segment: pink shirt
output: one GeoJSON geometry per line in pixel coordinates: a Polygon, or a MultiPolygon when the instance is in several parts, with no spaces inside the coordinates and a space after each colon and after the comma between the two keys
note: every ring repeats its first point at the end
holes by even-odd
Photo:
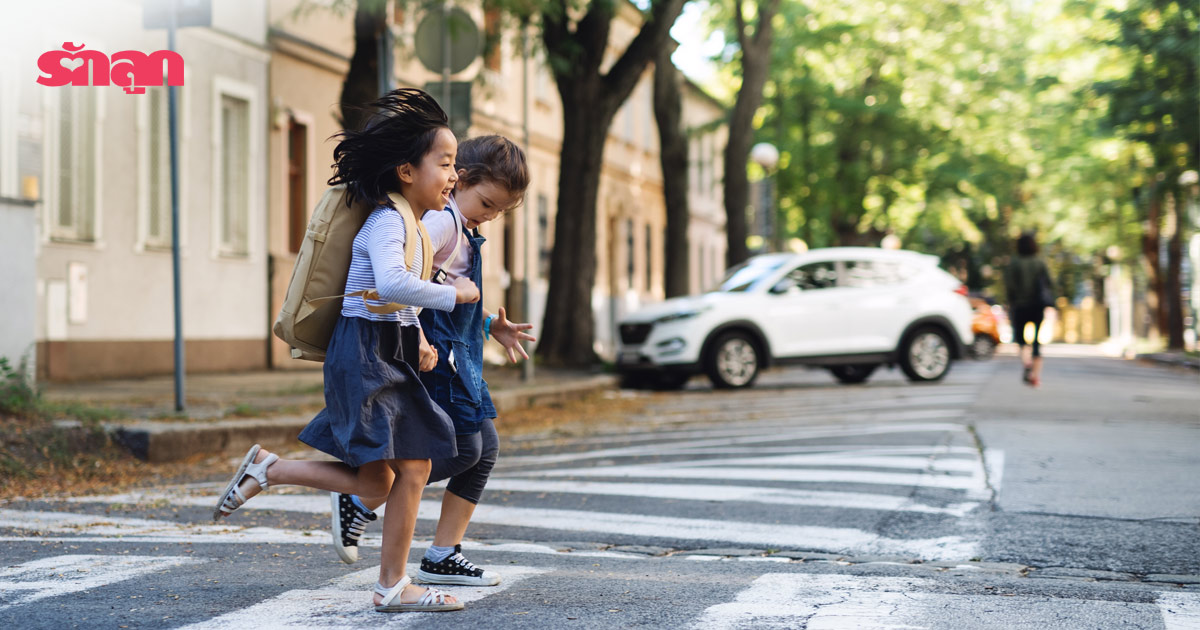
{"type": "Polygon", "coordinates": [[[471,262],[470,243],[463,231],[465,224],[465,217],[456,222],[455,216],[462,217],[452,196],[449,204],[456,212],[447,210],[426,212],[422,220],[429,235],[434,252],[433,265],[435,269],[443,269],[452,281],[455,277],[469,276],[471,262]],[[460,242],[457,256],[448,269],[443,265],[453,251],[456,236],[460,242]]]}

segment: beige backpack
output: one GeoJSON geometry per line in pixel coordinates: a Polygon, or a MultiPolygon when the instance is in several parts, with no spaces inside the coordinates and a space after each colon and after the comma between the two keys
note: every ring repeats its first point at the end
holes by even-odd
{"type": "MultiPolygon", "coordinates": [[[[392,303],[377,307],[366,301],[382,299],[375,288],[344,294],[352,257],[353,241],[377,203],[359,200],[347,207],[345,185],[338,185],[327,190],[315,208],[298,255],[281,310],[273,326],[274,335],[289,344],[293,358],[322,362],[346,297],[360,297],[369,312],[383,314],[396,312],[408,306],[392,303]]],[[[412,235],[414,225],[421,240],[424,252],[421,279],[429,280],[432,270],[432,254],[429,236],[421,222],[417,220],[407,200],[397,194],[389,194],[393,206],[400,212],[408,235],[412,235]]],[[[406,268],[411,268],[415,255],[415,239],[406,238],[404,256],[406,268]]]]}

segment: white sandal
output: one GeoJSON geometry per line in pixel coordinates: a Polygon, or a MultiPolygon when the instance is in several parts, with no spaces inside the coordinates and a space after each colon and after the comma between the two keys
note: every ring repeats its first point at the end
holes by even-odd
{"type": "Polygon", "coordinates": [[[433,588],[428,588],[414,603],[405,603],[399,602],[399,597],[404,588],[411,583],[411,577],[405,576],[394,586],[389,589],[377,583],[373,592],[381,596],[381,603],[375,606],[376,612],[433,612],[454,611],[464,609],[464,605],[461,601],[447,602],[449,594],[433,588]]]}
{"type": "Polygon", "coordinates": [[[248,452],[242,461],[237,471],[221,495],[213,515],[213,520],[217,521],[223,516],[229,516],[249,499],[240,492],[240,482],[247,476],[253,477],[260,486],[260,492],[268,489],[268,482],[266,472],[267,468],[279,459],[277,455],[272,453],[261,462],[254,464],[254,460],[261,449],[260,445],[255,444],[248,452]]]}

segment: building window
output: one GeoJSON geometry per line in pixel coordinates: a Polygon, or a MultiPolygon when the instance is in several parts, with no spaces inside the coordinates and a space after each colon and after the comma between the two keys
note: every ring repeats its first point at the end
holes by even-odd
{"type": "Polygon", "coordinates": [[[484,17],[484,27],[485,39],[491,47],[485,60],[485,67],[489,70],[498,73],[502,71],[501,38],[501,12],[499,8],[492,7],[485,10],[484,17]]]}
{"type": "Polygon", "coordinates": [[[550,271],[551,249],[551,237],[549,223],[549,204],[548,199],[543,193],[537,196],[539,259],[539,277],[548,279],[550,271]]]}
{"type": "Polygon", "coordinates": [[[653,247],[652,230],[651,226],[648,222],[645,227],[645,241],[644,245],[645,255],[645,292],[650,293],[653,289],[653,247]]]}
{"type": "Polygon", "coordinates": [[[634,120],[635,114],[633,102],[635,98],[630,98],[625,103],[622,109],[623,124],[622,129],[623,139],[627,142],[632,143],[634,136],[634,120]]]}
{"type": "Polygon", "coordinates": [[[6,94],[6,98],[0,100],[0,196],[16,197],[20,196],[17,183],[18,173],[19,138],[16,127],[20,109],[21,95],[18,91],[19,85],[15,64],[12,60],[0,61],[0,93],[6,94]]]}
{"type": "Polygon", "coordinates": [[[142,121],[142,141],[140,145],[143,163],[141,171],[142,181],[142,243],[147,248],[169,248],[171,244],[171,199],[168,91],[166,87],[150,87],[141,101],[145,108],[142,121]]]}
{"type": "Polygon", "coordinates": [[[289,233],[289,252],[299,253],[307,229],[308,221],[307,182],[307,165],[308,145],[307,141],[308,127],[291,116],[289,120],[287,164],[289,233]]]}
{"type": "Polygon", "coordinates": [[[635,254],[634,231],[634,224],[631,218],[625,221],[626,250],[627,258],[627,268],[626,272],[627,284],[627,288],[632,289],[636,278],[635,273],[635,254]]]}
{"type": "Polygon", "coordinates": [[[536,102],[549,104],[551,99],[551,84],[555,82],[550,68],[548,59],[544,51],[539,51],[534,58],[535,64],[534,94],[536,102]]]}
{"type": "Polygon", "coordinates": [[[98,129],[97,96],[99,89],[89,87],[63,87],[57,89],[59,104],[57,123],[56,154],[57,162],[53,167],[56,171],[55,202],[52,211],[51,238],[60,240],[95,241],[98,129]]]}
{"type": "Polygon", "coordinates": [[[218,123],[219,144],[216,188],[218,206],[219,229],[219,253],[229,255],[248,255],[249,234],[250,113],[250,100],[222,92],[219,102],[218,123]]]}

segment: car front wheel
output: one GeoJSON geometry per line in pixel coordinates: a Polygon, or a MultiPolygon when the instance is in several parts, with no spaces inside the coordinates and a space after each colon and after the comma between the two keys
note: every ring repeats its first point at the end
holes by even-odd
{"type": "Polygon", "coordinates": [[[995,340],[989,335],[976,335],[971,346],[971,353],[974,358],[978,360],[987,360],[992,358],[996,352],[997,344],[995,340]]]}
{"type": "Polygon", "coordinates": [[[851,365],[841,365],[831,366],[829,370],[838,381],[845,384],[857,384],[865,382],[871,375],[878,366],[878,364],[853,364],[851,365]]]}
{"type": "Polygon", "coordinates": [[[924,382],[941,380],[948,372],[951,364],[951,346],[946,333],[936,327],[923,327],[908,336],[900,352],[900,366],[910,381],[924,382]]]}
{"type": "Polygon", "coordinates": [[[724,334],[717,340],[707,358],[705,368],[710,379],[716,388],[727,389],[748,387],[753,384],[759,373],[759,351],[753,340],[744,332],[731,332],[724,334]]]}

